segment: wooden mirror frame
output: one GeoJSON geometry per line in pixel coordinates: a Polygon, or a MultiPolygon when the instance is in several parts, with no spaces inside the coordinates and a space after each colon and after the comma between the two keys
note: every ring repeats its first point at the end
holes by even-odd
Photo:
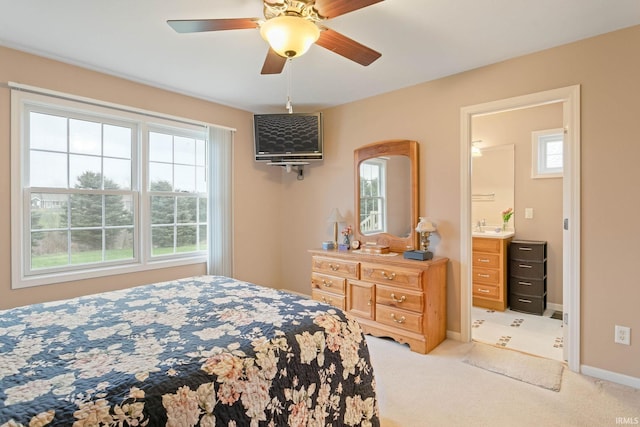
{"type": "Polygon", "coordinates": [[[419,195],[418,186],[418,142],[409,140],[387,140],[366,145],[354,150],[355,201],[355,215],[354,238],[360,241],[362,245],[374,243],[378,245],[389,246],[389,250],[393,252],[402,252],[418,248],[418,234],[415,230],[418,220],[419,195]],[[411,224],[409,237],[401,237],[386,233],[380,233],[364,235],[360,232],[359,220],[360,216],[360,185],[359,172],[361,162],[375,157],[393,155],[408,156],[410,163],[410,188],[406,190],[411,192],[411,203],[410,210],[411,224]]]}

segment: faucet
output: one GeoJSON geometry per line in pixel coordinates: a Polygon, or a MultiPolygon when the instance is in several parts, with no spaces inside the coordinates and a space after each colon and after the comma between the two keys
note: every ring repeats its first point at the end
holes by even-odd
{"type": "Polygon", "coordinates": [[[476,226],[477,231],[482,231],[482,221],[478,220],[476,226]]]}
{"type": "Polygon", "coordinates": [[[481,222],[482,227],[483,226],[486,226],[486,220],[484,217],[481,222]]]}

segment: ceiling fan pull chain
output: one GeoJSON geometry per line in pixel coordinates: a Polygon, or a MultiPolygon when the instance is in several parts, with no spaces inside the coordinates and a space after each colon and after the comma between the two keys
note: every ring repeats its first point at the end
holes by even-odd
{"type": "Polygon", "coordinates": [[[293,107],[291,98],[292,84],[292,60],[290,57],[287,61],[287,96],[286,107],[290,115],[291,114],[293,113],[293,107]]]}

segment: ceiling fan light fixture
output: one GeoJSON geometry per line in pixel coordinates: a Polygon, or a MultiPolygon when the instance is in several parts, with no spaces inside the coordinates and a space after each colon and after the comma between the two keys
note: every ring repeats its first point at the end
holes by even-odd
{"type": "Polygon", "coordinates": [[[292,58],[300,56],[307,52],[311,45],[318,40],[320,33],[318,26],[313,22],[302,17],[291,15],[283,15],[268,20],[263,23],[260,28],[261,36],[268,42],[270,46],[276,53],[285,58],[292,58]]]}

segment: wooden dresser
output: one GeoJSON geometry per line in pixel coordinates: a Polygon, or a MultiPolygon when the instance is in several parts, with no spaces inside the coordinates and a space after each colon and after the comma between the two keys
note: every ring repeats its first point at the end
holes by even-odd
{"type": "Polygon", "coordinates": [[[500,311],[505,311],[508,305],[507,282],[507,263],[508,247],[511,237],[502,239],[496,238],[472,237],[472,266],[473,306],[480,307],[500,311]]]}
{"type": "Polygon", "coordinates": [[[390,337],[401,343],[408,343],[412,351],[424,354],[432,350],[446,338],[446,272],[448,259],[437,257],[430,261],[419,261],[403,259],[402,254],[394,256],[361,254],[357,251],[311,250],[312,258],[312,273],[311,282],[313,299],[331,304],[346,311],[356,318],[366,334],[390,337]]]}

